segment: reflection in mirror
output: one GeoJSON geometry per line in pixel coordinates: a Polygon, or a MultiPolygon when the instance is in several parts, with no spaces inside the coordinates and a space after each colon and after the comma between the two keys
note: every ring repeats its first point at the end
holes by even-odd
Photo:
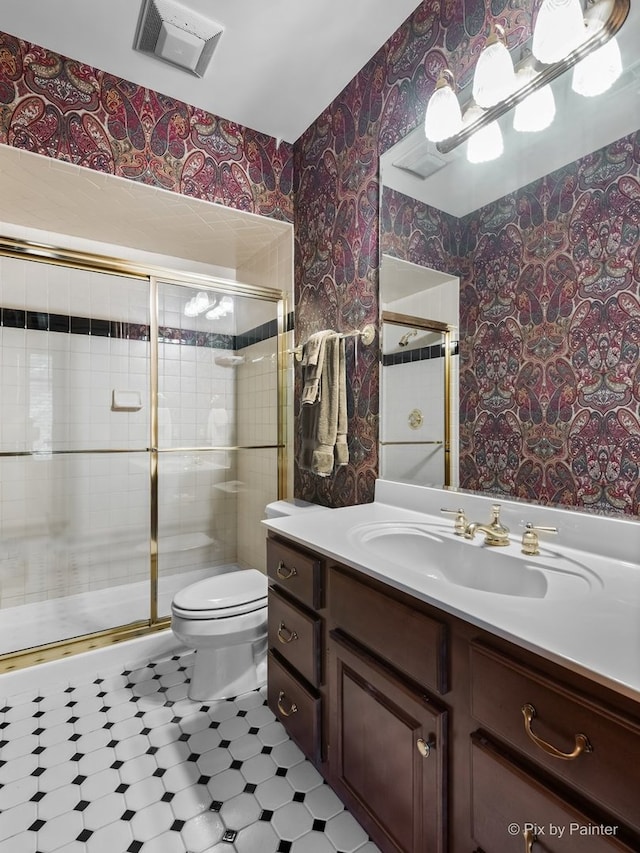
{"type": "Polygon", "coordinates": [[[381,267],[381,363],[380,476],[384,479],[423,485],[458,485],[458,348],[457,344],[458,304],[457,278],[387,255],[381,267]]]}
{"type": "Polygon", "coordinates": [[[640,50],[640,4],[634,4],[618,36],[625,71],[611,90],[598,97],[585,98],[571,91],[571,72],[553,82],[558,110],[553,126],[539,133],[514,133],[507,115],[500,120],[505,138],[505,156],[493,163],[468,164],[463,145],[447,156],[428,147],[421,127],[381,157],[381,288],[383,300],[388,256],[435,270],[460,283],[460,488],[548,503],[577,506],[597,512],[637,514],[640,510],[640,196],[640,50]]]}

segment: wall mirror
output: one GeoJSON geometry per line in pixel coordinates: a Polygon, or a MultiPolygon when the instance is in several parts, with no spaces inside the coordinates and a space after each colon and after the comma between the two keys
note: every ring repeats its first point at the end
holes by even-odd
{"type": "MultiPolygon", "coordinates": [[[[434,316],[452,327],[452,340],[459,338],[460,388],[452,387],[453,409],[460,411],[459,432],[452,430],[452,481],[464,489],[546,503],[580,506],[602,513],[637,513],[640,503],[640,416],[636,376],[638,357],[639,279],[640,117],[640,7],[635,3],[617,36],[624,71],[610,90],[596,97],[582,97],[573,91],[571,69],[551,83],[557,109],[553,125],[537,133],[517,133],[512,129],[513,111],[498,119],[504,140],[504,154],[493,162],[468,163],[464,144],[445,154],[426,139],[421,125],[381,155],[380,310],[396,310],[398,269],[420,267],[425,275],[424,298],[436,283],[459,307],[459,314],[434,316]]],[[[387,465],[384,477],[403,481],[405,472],[387,465]]],[[[420,299],[418,288],[411,284],[410,299],[420,299]]],[[[414,316],[431,316],[404,309],[414,316]]]]}

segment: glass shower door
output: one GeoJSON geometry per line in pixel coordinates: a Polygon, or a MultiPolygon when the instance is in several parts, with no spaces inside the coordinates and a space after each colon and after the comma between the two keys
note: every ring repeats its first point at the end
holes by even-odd
{"type": "Polygon", "coordinates": [[[0,480],[0,655],[54,643],[149,619],[149,358],[149,280],[4,256],[0,260],[1,355],[0,480]]]}
{"type": "Polygon", "coordinates": [[[202,578],[241,566],[264,567],[264,531],[260,525],[265,504],[278,496],[278,302],[219,289],[158,281],[157,472],[157,546],[158,616],[169,615],[172,598],[179,589],[202,578]]]}

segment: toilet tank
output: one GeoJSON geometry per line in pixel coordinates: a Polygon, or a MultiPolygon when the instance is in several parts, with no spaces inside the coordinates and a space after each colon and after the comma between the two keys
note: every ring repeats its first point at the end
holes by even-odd
{"type": "Polygon", "coordinates": [[[265,508],[265,516],[267,519],[294,515],[301,512],[318,511],[325,511],[329,508],[298,499],[293,499],[289,500],[280,500],[269,503],[265,508]]]}

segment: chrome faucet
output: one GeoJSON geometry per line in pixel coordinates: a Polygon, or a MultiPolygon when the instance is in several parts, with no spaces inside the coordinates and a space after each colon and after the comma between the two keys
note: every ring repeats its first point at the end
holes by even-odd
{"type": "Polygon", "coordinates": [[[465,539],[473,539],[477,531],[485,533],[485,544],[488,546],[507,546],[509,543],[509,529],[500,523],[500,505],[496,504],[492,506],[492,521],[488,524],[482,524],[478,522],[472,522],[467,525],[464,532],[465,539]]]}

